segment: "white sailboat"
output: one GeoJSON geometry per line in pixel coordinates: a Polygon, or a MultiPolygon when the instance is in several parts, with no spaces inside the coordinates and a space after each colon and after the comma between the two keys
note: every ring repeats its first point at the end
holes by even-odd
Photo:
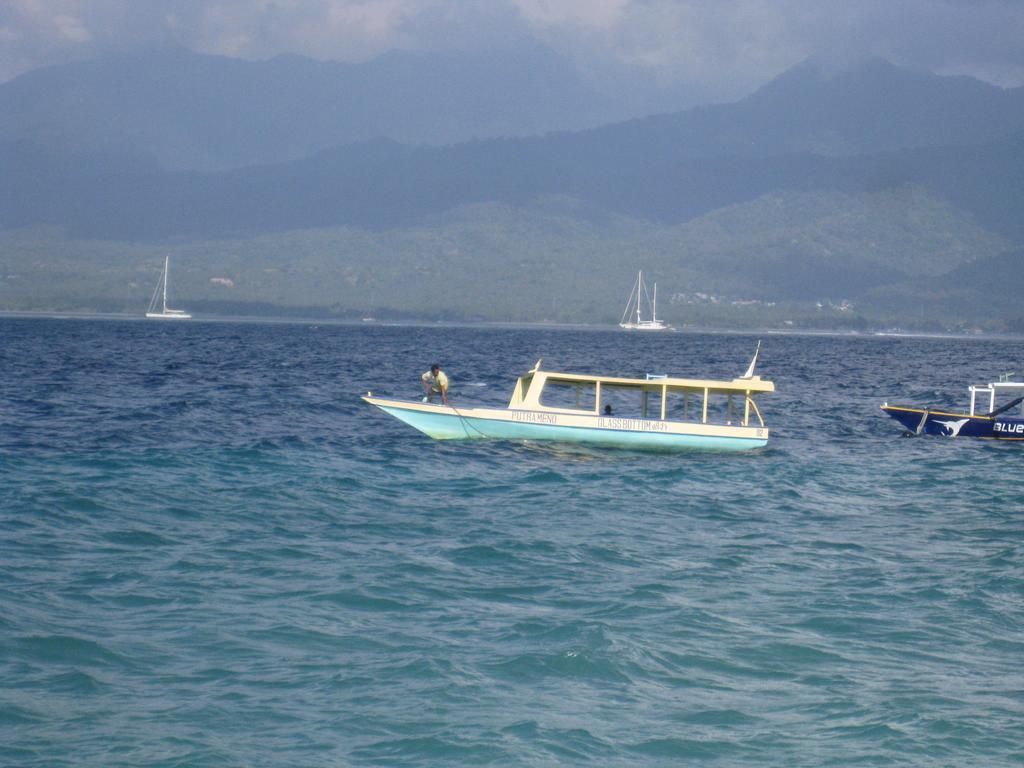
{"type": "Polygon", "coordinates": [[[169,268],[169,256],[166,256],[163,270],[146,313],[146,318],[159,319],[173,319],[178,320],[191,319],[191,315],[182,310],[168,308],[167,303],[167,287],[169,268]],[[157,301],[162,295],[162,303],[157,301]]]}
{"type": "Polygon", "coordinates": [[[632,330],[669,330],[671,327],[656,317],[657,282],[653,287],[653,299],[648,293],[642,278],[642,271],[638,271],[638,278],[634,285],[619,324],[621,328],[632,330]],[[645,305],[649,306],[651,311],[650,319],[643,319],[641,308],[645,305]]]}

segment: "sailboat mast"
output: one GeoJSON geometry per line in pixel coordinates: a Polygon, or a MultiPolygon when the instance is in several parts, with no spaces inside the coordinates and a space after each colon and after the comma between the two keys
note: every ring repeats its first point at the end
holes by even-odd
{"type": "Polygon", "coordinates": [[[163,312],[167,313],[167,283],[169,268],[169,256],[165,256],[165,263],[163,285],[163,312]]]}
{"type": "Polygon", "coordinates": [[[642,275],[642,270],[638,271],[637,296],[636,319],[637,324],[639,325],[641,317],[640,316],[640,309],[641,301],[640,297],[643,290],[642,275]]]}
{"type": "Polygon", "coordinates": [[[652,323],[655,323],[657,321],[656,312],[657,286],[657,284],[655,281],[654,285],[652,307],[652,323]]]}

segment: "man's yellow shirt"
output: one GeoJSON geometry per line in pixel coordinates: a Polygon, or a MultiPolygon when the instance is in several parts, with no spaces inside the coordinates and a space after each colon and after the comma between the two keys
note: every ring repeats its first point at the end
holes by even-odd
{"type": "Polygon", "coordinates": [[[448,387],[448,378],[444,372],[439,370],[435,377],[431,371],[426,372],[422,375],[421,380],[428,385],[431,391],[436,392],[446,391],[448,387]]]}

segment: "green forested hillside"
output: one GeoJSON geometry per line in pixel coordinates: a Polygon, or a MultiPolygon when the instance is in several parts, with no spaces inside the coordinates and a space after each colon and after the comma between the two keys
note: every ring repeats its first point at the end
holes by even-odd
{"type": "Polygon", "coordinates": [[[942,274],[1008,251],[1009,242],[979,226],[972,218],[920,188],[908,187],[855,195],[845,193],[777,192],[676,225],[659,225],[606,212],[571,198],[543,198],[522,206],[495,203],[464,206],[409,227],[380,232],[344,227],[300,230],[248,237],[140,243],[69,239],[52,229],[17,230],[0,236],[0,303],[5,309],[143,311],[157,278],[164,252],[172,254],[172,291],[175,303],[200,313],[327,314],[342,317],[414,317],[428,319],[610,323],[618,320],[637,268],[659,283],[659,311],[673,324],[762,325],[853,325],[864,322],[888,323],[901,317],[949,324],[981,322],[989,308],[976,287],[965,290],[977,300],[961,302],[956,317],[921,310],[920,290],[942,274]]]}

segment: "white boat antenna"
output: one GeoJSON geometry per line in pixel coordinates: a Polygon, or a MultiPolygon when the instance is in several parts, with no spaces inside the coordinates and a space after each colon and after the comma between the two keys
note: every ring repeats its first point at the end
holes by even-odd
{"type": "Polygon", "coordinates": [[[757,359],[761,345],[761,340],[758,340],[754,355],[744,375],[739,378],[745,379],[749,379],[753,377],[757,359]]]}

